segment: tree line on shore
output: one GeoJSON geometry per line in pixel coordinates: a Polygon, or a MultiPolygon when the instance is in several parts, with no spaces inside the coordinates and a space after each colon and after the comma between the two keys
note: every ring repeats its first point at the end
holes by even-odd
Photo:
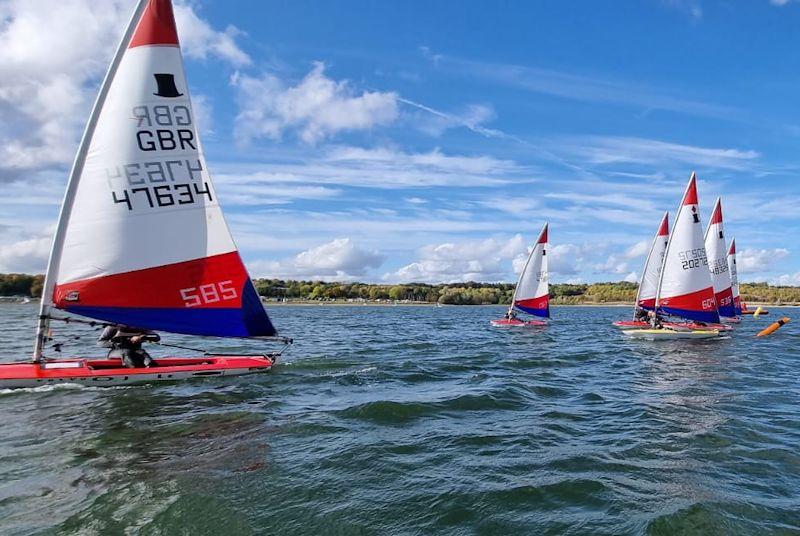
{"type": "MultiPolygon", "coordinates": [[[[453,284],[434,284],[415,283],[395,285],[271,279],[254,279],[254,285],[259,295],[268,299],[295,301],[400,301],[437,303],[454,305],[510,304],[515,284],[470,282],[453,284]]],[[[610,282],[586,284],[550,284],[551,303],[568,305],[573,304],[632,303],[635,299],[638,284],[626,282],[610,282]]],[[[741,285],[742,300],[747,301],[781,304],[800,303],[800,287],[784,286],[773,286],[766,283],[746,283],[741,285]]],[[[43,284],[43,275],[13,274],[0,274],[0,296],[13,296],[40,297],[43,284]]]]}

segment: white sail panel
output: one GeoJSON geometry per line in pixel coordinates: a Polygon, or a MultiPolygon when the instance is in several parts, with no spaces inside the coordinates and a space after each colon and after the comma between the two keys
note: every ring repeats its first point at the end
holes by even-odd
{"type": "Polygon", "coordinates": [[[543,317],[549,317],[549,280],[547,255],[548,243],[548,224],[545,224],[534,246],[520,275],[513,299],[513,304],[517,309],[530,314],[543,317]]]}
{"type": "Polygon", "coordinates": [[[719,322],[719,320],[704,243],[702,226],[700,218],[696,176],[693,172],[676,216],[665,254],[659,286],[656,305],[659,311],[697,321],[712,322],[719,322]]]}
{"type": "Polygon", "coordinates": [[[662,219],[646,259],[639,286],[637,301],[637,306],[649,310],[655,309],[655,303],[660,275],[669,236],[669,230],[668,213],[665,213],[662,219]]]}
{"type": "Polygon", "coordinates": [[[742,311],[736,259],[736,251],[735,238],[732,238],[730,247],[728,252],[727,259],[731,280],[732,294],[736,316],[742,315],[742,311]]]}
{"type": "Polygon", "coordinates": [[[227,227],[205,161],[190,98],[170,0],[143,0],[137,9],[102,88],[74,166],[53,247],[42,308],[53,305],[85,316],[152,329],[204,335],[239,336],[272,335],[276,333],[265,313],[227,227]]]}
{"type": "Polygon", "coordinates": [[[727,317],[736,317],[730,273],[727,256],[728,251],[723,226],[723,216],[721,199],[717,198],[705,236],[705,244],[712,281],[717,305],[720,316],[727,317]]]}

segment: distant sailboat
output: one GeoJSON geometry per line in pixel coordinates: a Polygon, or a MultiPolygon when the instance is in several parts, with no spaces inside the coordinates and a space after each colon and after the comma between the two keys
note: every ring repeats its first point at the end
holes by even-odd
{"type": "Polygon", "coordinates": [[[140,0],[100,89],[71,172],[49,260],[32,363],[0,364],[0,387],[36,386],[44,383],[65,382],[109,385],[145,381],[173,380],[202,376],[242,374],[270,370],[278,354],[156,359],[154,368],[124,368],[119,359],[46,360],[44,353],[56,309],[116,325],[194,335],[229,337],[275,337],[276,331],[265,312],[224,219],[207,167],[196,125],[170,0],[140,0]]]}
{"type": "Polygon", "coordinates": [[[712,279],[719,316],[730,318],[737,317],[733,294],[731,275],[728,263],[728,250],[724,234],[721,199],[717,198],[711,218],[705,234],[704,242],[708,259],[708,264],[712,279]]]}
{"type": "Polygon", "coordinates": [[[742,308],[740,294],[736,257],[736,249],[735,238],[732,238],[730,247],[727,253],[727,261],[730,275],[733,301],[736,316],[742,315],[742,308]]]}
{"type": "MultiPolygon", "coordinates": [[[[677,213],[665,252],[656,295],[655,309],[657,313],[680,317],[688,321],[719,324],[720,319],[717,309],[703,238],[703,231],[700,219],[696,176],[693,172],[677,213]]],[[[716,336],[720,333],[715,329],[700,330],[664,328],[660,329],[625,330],[625,334],[636,337],[647,338],[703,338],[716,336]]]]}
{"type": "Polygon", "coordinates": [[[548,244],[548,224],[545,223],[520,275],[512,299],[512,305],[506,318],[491,321],[492,325],[500,327],[529,326],[537,326],[548,325],[543,321],[531,320],[525,321],[515,317],[515,310],[531,315],[546,318],[550,317],[549,304],[549,279],[547,254],[548,244]]]}

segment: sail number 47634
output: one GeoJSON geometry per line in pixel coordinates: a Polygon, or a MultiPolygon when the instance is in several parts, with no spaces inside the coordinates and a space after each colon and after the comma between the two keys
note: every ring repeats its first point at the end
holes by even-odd
{"type": "Polygon", "coordinates": [[[233,284],[232,279],[218,282],[205,284],[200,286],[181,289],[180,294],[184,302],[185,307],[194,307],[234,299],[238,297],[237,291],[233,284]]]}

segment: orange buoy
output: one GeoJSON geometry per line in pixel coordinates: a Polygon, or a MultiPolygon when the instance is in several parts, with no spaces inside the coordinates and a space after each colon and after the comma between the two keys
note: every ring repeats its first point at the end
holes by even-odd
{"type": "Polygon", "coordinates": [[[775,322],[760,332],[755,336],[759,337],[766,336],[771,334],[776,331],[781,327],[786,324],[790,322],[790,317],[785,317],[775,322]]]}

